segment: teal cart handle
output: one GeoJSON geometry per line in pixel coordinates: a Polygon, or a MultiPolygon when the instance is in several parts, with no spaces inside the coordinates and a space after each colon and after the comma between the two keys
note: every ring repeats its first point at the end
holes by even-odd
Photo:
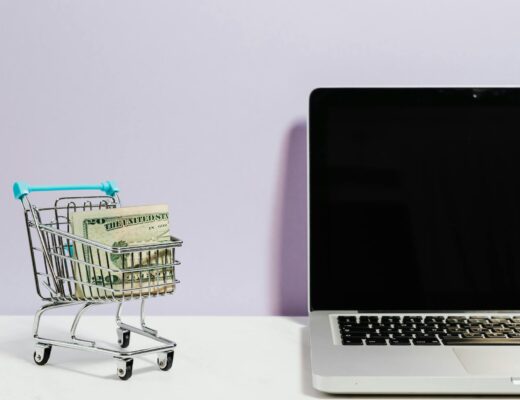
{"type": "Polygon", "coordinates": [[[119,189],[114,181],[106,181],[99,184],[89,184],[67,185],[30,185],[24,182],[18,181],[13,184],[13,191],[14,197],[18,200],[22,200],[24,196],[28,195],[30,192],[47,191],[58,191],[81,190],[99,190],[104,192],[110,196],[114,196],[119,190],[119,189]]]}

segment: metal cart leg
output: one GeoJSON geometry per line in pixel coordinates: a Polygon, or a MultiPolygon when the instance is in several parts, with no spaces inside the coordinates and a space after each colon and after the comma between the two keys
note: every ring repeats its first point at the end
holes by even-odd
{"type": "MultiPolygon", "coordinates": [[[[144,305],[145,303],[145,299],[142,299],[140,313],[140,322],[141,328],[140,328],[124,323],[121,318],[121,313],[123,305],[123,302],[119,303],[116,315],[116,323],[119,329],[137,333],[146,337],[158,340],[163,341],[158,335],[158,331],[154,329],[147,327],[145,323],[145,311],[144,305]]],[[[171,341],[164,341],[164,343],[171,343],[171,341]]]]}
{"type": "Polygon", "coordinates": [[[70,332],[71,339],[76,342],[80,342],[87,345],[94,347],[95,346],[95,342],[79,338],[76,336],[76,331],[81,317],[86,310],[92,306],[96,304],[87,302],[83,306],[77,313],[72,324],[70,332]]]}
{"type": "Polygon", "coordinates": [[[41,318],[44,313],[52,309],[64,307],[69,306],[76,305],[75,303],[65,302],[55,302],[57,303],[46,304],[41,307],[38,310],[35,315],[33,326],[33,334],[34,338],[38,338],[38,333],[40,321],[41,318]]]}
{"type": "MultiPolygon", "coordinates": [[[[50,310],[67,306],[75,305],[74,303],[66,302],[57,302],[43,305],[36,313],[34,318],[33,327],[33,337],[37,340],[41,339],[38,335],[39,327],[41,318],[44,313],[50,310]]],[[[49,360],[52,348],[52,344],[37,342],[35,346],[35,350],[33,354],[33,358],[36,364],[41,365],[45,365],[49,360]]]]}
{"type": "Polygon", "coordinates": [[[140,321],[141,327],[138,327],[124,323],[121,318],[121,313],[123,305],[123,301],[119,304],[116,315],[116,323],[119,329],[123,331],[127,331],[132,332],[157,341],[170,346],[172,350],[176,346],[175,342],[165,338],[159,336],[158,331],[148,327],[145,325],[144,308],[144,299],[142,299],[141,308],[140,321]]]}
{"type": "Polygon", "coordinates": [[[151,338],[156,339],[158,338],[158,331],[146,326],[145,319],[145,300],[144,297],[141,301],[140,312],[140,321],[141,329],[127,324],[122,321],[121,315],[123,307],[123,302],[119,303],[116,314],[116,319],[118,339],[118,343],[124,348],[129,345],[130,337],[130,332],[134,332],[141,335],[151,338]]]}
{"type": "Polygon", "coordinates": [[[118,306],[116,314],[116,323],[117,327],[116,331],[118,338],[118,342],[121,347],[124,348],[128,347],[130,342],[130,330],[126,329],[121,326],[125,324],[123,324],[121,318],[121,313],[123,305],[123,301],[122,302],[118,304],[118,306]]]}
{"type": "Polygon", "coordinates": [[[143,298],[141,302],[140,313],[140,320],[141,326],[144,331],[149,333],[157,337],[158,331],[153,329],[146,326],[145,321],[145,299],[143,298]]]}

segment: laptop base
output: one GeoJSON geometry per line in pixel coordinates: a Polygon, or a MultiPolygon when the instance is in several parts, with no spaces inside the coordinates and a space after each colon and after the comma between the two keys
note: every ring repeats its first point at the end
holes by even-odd
{"type": "MultiPolygon", "coordinates": [[[[370,346],[364,345],[358,346],[342,345],[337,320],[337,315],[357,315],[351,311],[313,311],[310,316],[311,358],[313,385],[317,390],[329,393],[358,394],[456,394],[460,395],[481,394],[500,394],[505,395],[520,394],[520,346],[452,346],[448,345],[430,346],[370,346]]],[[[468,315],[471,313],[457,313],[457,315],[468,315]]],[[[426,317],[430,314],[420,314],[426,317]]]]}

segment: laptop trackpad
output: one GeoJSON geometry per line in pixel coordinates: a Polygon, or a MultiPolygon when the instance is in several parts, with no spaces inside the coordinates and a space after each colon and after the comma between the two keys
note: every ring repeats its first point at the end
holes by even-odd
{"type": "Polygon", "coordinates": [[[520,376],[520,347],[510,346],[502,347],[456,348],[453,350],[467,372],[474,375],[481,375],[520,376]]]}

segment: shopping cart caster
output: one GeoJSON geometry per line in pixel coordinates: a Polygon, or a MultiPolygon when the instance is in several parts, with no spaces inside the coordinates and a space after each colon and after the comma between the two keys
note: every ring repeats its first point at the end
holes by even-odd
{"type": "Polygon", "coordinates": [[[168,351],[170,352],[160,353],[157,358],[157,362],[161,370],[166,371],[170,370],[172,366],[174,357],[174,351],[168,351]]]}
{"type": "Polygon", "coordinates": [[[119,359],[117,364],[117,371],[118,377],[122,380],[127,380],[132,376],[133,364],[133,359],[119,359]]]}
{"type": "Polygon", "coordinates": [[[45,365],[48,361],[50,357],[51,351],[52,346],[48,345],[37,344],[33,356],[33,358],[36,364],[41,365],[45,365]]]}
{"type": "Polygon", "coordinates": [[[117,328],[118,342],[121,348],[126,348],[129,346],[130,340],[130,331],[121,328],[117,328]]]}

